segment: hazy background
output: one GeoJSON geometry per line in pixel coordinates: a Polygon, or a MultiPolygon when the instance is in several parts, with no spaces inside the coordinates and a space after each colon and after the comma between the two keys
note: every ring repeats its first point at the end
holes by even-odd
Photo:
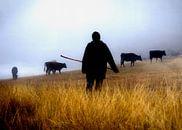
{"type": "Polygon", "coordinates": [[[63,71],[67,71],[81,68],[81,64],[73,61],[69,61],[60,57],[60,53],[81,60],[87,43],[91,41],[91,35],[93,31],[99,31],[101,34],[101,39],[107,44],[110,49],[117,64],[120,62],[120,52],[134,52],[141,55],[144,58],[148,58],[148,53],[150,49],[164,49],[170,51],[182,51],[182,0],[33,0],[29,1],[21,0],[0,0],[0,79],[7,78],[11,78],[11,69],[13,66],[17,66],[19,70],[19,76],[37,75],[45,73],[43,71],[44,62],[52,60],[56,60],[60,62],[65,62],[68,68],[63,71]]]}

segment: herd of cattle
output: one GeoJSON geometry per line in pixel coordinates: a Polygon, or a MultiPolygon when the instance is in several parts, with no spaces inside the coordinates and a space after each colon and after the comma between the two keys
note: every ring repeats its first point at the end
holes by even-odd
{"type": "MultiPolygon", "coordinates": [[[[56,71],[60,71],[58,72],[61,73],[61,71],[63,68],[67,68],[66,64],[65,63],[61,63],[54,61],[48,61],[50,62],[45,62],[44,67],[44,71],[46,71],[46,74],[49,75],[50,75],[51,71],[54,75],[56,72],[56,71]]],[[[142,57],[139,55],[134,54],[136,53],[121,53],[121,66],[125,67],[124,66],[124,61],[129,61],[131,62],[131,66],[134,66],[135,61],[139,60],[142,61],[142,57]]],[[[149,50],[149,54],[151,62],[152,62],[152,59],[155,58],[156,58],[156,61],[159,57],[162,62],[162,57],[165,56],[166,56],[166,54],[164,50],[151,50],[150,52],[149,50]]]]}

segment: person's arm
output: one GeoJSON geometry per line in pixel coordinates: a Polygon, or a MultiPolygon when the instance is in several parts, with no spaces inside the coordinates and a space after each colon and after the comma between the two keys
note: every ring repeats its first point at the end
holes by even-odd
{"type": "Polygon", "coordinates": [[[88,55],[88,44],[87,46],[84,53],[82,60],[82,73],[86,73],[87,67],[87,61],[88,57],[87,59],[88,55]]]}
{"type": "Polygon", "coordinates": [[[106,48],[107,52],[106,50],[107,54],[107,58],[108,62],[111,67],[113,71],[113,72],[118,73],[119,71],[115,63],[112,55],[108,47],[107,46],[106,44],[106,48]]]}

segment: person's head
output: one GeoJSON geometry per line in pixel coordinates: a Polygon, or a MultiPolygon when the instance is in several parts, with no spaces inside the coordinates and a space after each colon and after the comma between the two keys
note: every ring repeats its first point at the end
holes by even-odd
{"type": "Polygon", "coordinates": [[[96,32],[96,31],[92,33],[92,37],[93,41],[100,41],[100,36],[99,32],[96,32]]]}

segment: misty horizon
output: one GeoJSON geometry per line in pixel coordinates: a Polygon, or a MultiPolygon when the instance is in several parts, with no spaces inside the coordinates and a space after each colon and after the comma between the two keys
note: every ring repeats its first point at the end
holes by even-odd
{"type": "Polygon", "coordinates": [[[0,1],[0,43],[1,47],[0,54],[0,79],[11,78],[11,70],[13,66],[17,66],[19,70],[18,76],[24,76],[46,74],[43,70],[45,61],[55,60],[62,63],[66,63],[68,68],[62,71],[76,70],[81,69],[81,63],[74,62],[60,57],[61,54],[77,59],[81,60],[86,46],[92,39],[91,36],[94,31],[100,32],[102,41],[106,43],[110,50],[117,64],[120,64],[120,53],[132,52],[142,56],[142,58],[149,58],[149,50],[166,50],[167,55],[182,53],[182,1],[178,0],[156,0],[152,1],[148,0],[141,0],[137,1],[131,0],[107,0],[109,1],[101,0],[80,0],[76,1],[68,0],[34,0],[30,1],[16,0],[14,1],[10,0],[0,1]]]}

